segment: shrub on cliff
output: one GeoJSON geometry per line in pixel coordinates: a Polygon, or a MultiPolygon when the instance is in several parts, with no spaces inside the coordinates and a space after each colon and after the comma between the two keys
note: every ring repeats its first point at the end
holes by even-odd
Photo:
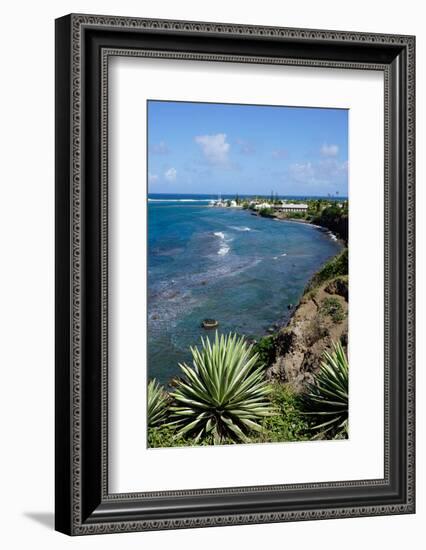
{"type": "Polygon", "coordinates": [[[340,236],[340,238],[347,242],[348,240],[348,218],[347,205],[343,209],[336,204],[325,207],[319,214],[313,216],[312,222],[317,225],[327,228],[340,236]]]}
{"type": "Polygon", "coordinates": [[[264,367],[268,367],[275,361],[276,353],[275,336],[269,335],[261,338],[257,343],[253,345],[253,351],[258,354],[258,362],[264,367]]]}
{"type": "Polygon", "coordinates": [[[299,397],[289,386],[276,382],[271,384],[271,393],[270,398],[273,409],[273,414],[265,418],[262,423],[264,430],[257,434],[253,434],[249,440],[253,443],[276,442],[293,441],[305,441],[310,439],[309,424],[307,418],[301,411],[299,397]]]}
{"type": "Polygon", "coordinates": [[[337,255],[324,264],[322,268],[316,273],[310,282],[308,286],[307,290],[312,290],[326,281],[334,278],[339,276],[343,276],[348,274],[348,250],[349,249],[345,248],[337,255]]]}
{"type": "Polygon", "coordinates": [[[347,316],[339,300],[334,296],[325,298],[321,304],[319,311],[321,315],[328,316],[336,323],[341,322],[347,316]]]}
{"type": "Polygon", "coordinates": [[[271,413],[271,405],[268,399],[270,388],[263,376],[263,365],[258,364],[258,356],[242,337],[234,335],[221,336],[217,334],[212,344],[208,338],[202,340],[202,348],[191,347],[193,362],[192,368],[185,364],[179,364],[185,376],[177,381],[176,388],[171,394],[174,404],[170,409],[175,419],[168,425],[176,427],[178,436],[192,435],[195,442],[211,437],[214,443],[219,444],[228,439],[246,442],[250,432],[263,430],[258,422],[271,413]]]}

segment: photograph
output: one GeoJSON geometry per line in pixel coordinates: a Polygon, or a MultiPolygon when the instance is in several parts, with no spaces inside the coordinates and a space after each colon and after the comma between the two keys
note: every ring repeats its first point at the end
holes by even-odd
{"type": "MultiPolygon", "coordinates": [[[[238,526],[256,533],[255,524],[270,524],[271,530],[284,528],[291,543],[318,543],[324,519],[351,548],[360,544],[349,518],[371,527],[387,548],[403,547],[416,514],[415,367],[415,314],[416,30],[420,33],[420,18],[403,14],[383,20],[383,10],[369,6],[368,29],[364,9],[340,16],[314,3],[298,17],[276,11],[255,13],[245,6],[244,16],[220,23],[220,13],[202,15],[204,3],[197,14],[175,5],[131,15],[70,13],[59,7],[55,22],[55,201],[42,197],[55,213],[55,240],[54,347],[55,431],[51,429],[52,410],[45,411],[51,446],[34,426],[38,444],[55,450],[54,464],[41,454],[37,471],[55,472],[55,531],[74,536],[121,534],[125,546],[130,532],[173,531],[172,544],[189,529],[195,536],[206,528],[226,527],[226,537],[238,526]]],[[[29,211],[52,229],[31,198],[41,190],[31,174],[38,165],[30,155],[27,163],[15,159],[8,189],[16,191],[25,214],[12,217],[26,243],[33,235],[37,242],[30,250],[39,266],[39,233],[20,228],[29,211]],[[13,185],[21,166],[30,167],[29,177],[13,185]],[[32,191],[23,201],[22,181],[32,191]]],[[[26,402],[47,403],[30,379],[41,372],[29,357],[26,384],[18,367],[26,402]]],[[[11,346],[15,360],[17,350],[38,350],[30,343],[11,346]]],[[[9,72],[26,86],[29,71],[9,72]]],[[[52,125],[29,124],[44,131],[52,138],[52,125]]],[[[31,256],[19,250],[26,274],[31,256]]],[[[42,284],[53,287],[45,269],[41,269],[42,284]]],[[[32,438],[23,438],[22,454],[28,453],[32,438]]],[[[222,545],[218,538],[207,537],[212,549],[222,545]]],[[[38,510],[26,505],[25,522],[38,510]]],[[[29,418],[18,400],[24,427],[29,418]]],[[[29,308],[16,317],[20,328],[29,308]]],[[[23,131],[6,133],[22,141],[23,131]]],[[[31,150],[44,140],[31,138],[31,150]]],[[[19,283],[20,270],[8,270],[19,283]]],[[[36,311],[47,311],[44,297],[36,311]]],[[[36,285],[33,297],[40,298],[40,285],[36,285]]],[[[16,312],[16,293],[9,292],[16,312]]]]}
{"type": "Polygon", "coordinates": [[[349,109],[308,106],[263,105],[157,100],[147,101],[147,374],[147,448],[299,442],[349,439],[349,273],[349,161],[348,157],[349,109]]]}

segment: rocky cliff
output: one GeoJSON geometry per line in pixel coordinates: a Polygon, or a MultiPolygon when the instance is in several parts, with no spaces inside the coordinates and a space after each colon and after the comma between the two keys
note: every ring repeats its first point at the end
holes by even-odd
{"type": "MultiPolygon", "coordinates": [[[[348,333],[348,276],[331,274],[327,279],[318,283],[318,274],[306,291],[301,300],[287,326],[279,330],[274,336],[275,352],[275,359],[266,372],[268,379],[275,379],[288,384],[297,392],[303,391],[304,385],[313,380],[312,374],[318,370],[323,352],[330,349],[333,341],[340,340],[347,349],[348,333]]],[[[342,263],[342,253],[331,261],[342,263]]],[[[329,269],[329,264],[324,267],[329,269]]]]}

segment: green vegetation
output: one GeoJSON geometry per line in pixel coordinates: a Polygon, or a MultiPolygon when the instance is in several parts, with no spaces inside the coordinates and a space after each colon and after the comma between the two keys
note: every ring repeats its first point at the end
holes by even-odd
{"type": "MultiPolygon", "coordinates": [[[[288,441],[308,441],[312,436],[307,416],[300,409],[300,398],[290,387],[277,383],[269,383],[268,387],[269,391],[267,398],[270,406],[270,413],[259,422],[261,430],[249,430],[243,442],[248,443],[283,442],[288,441]]],[[[206,445],[211,445],[215,444],[214,438],[211,434],[198,440],[189,434],[180,434],[175,426],[165,425],[148,429],[148,446],[152,448],[159,447],[172,447],[206,445]]],[[[236,444],[235,438],[227,436],[221,440],[219,444],[236,444]]]]}
{"type": "Polygon", "coordinates": [[[334,438],[348,438],[348,393],[349,371],[347,359],[341,343],[333,343],[333,352],[324,352],[324,357],[320,369],[314,376],[314,382],[308,385],[307,392],[301,396],[301,405],[304,412],[312,417],[314,424],[311,429],[316,433],[313,439],[334,438]]]}
{"type": "Polygon", "coordinates": [[[301,441],[309,440],[311,437],[308,418],[300,411],[299,401],[299,397],[289,386],[278,383],[272,383],[270,399],[273,407],[274,413],[263,420],[262,426],[263,431],[251,437],[251,442],[255,443],[268,442],[301,441]]]}
{"type": "MultiPolygon", "coordinates": [[[[325,352],[320,369],[314,376],[314,382],[307,385],[307,392],[299,395],[288,385],[277,382],[267,382],[263,377],[263,366],[259,361],[259,356],[242,338],[235,335],[221,336],[216,335],[213,344],[208,338],[203,341],[202,349],[191,348],[193,355],[193,369],[181,364],[186,378],[177,380],[177,388],[169,396],[154,379],[149,385],[148,412],[148,447],[172,447],[223,444],[298,441],[317,439],[346,438],[348,433],[348,363],[341,343],[334,344],[331,352],[325,352]]],[[[267,348],[272,338],[268,336],[263,343],[267,348]]]]}
{"type": "Polygon", "coordinates": [[[306,214],[302,212],[287,212],[286,214],[286,218],[293,219],[306,219],[306,214]]]}
{"type": "Polygon", "coordinates": [[[266,208],[266,207],[258,210],[259,215],[263,217],[274,217],[274,210],[271,208],[266,208]]]}
{"type": "MultiPolygon", "coordinates": [[[[179,434],[175,426],[165,425],[151,428],[148,429],[148,435],[147,440],[149,448],[179,447],[198,446],[208,446],[216,444],[215,443],[212,435],[197,440],[190,435],[192,434],[185,434],[183,435],[179,434]]],[[[221,442],[221,444],[232,444],[236,442],[230,438],[224,438],[221,442]]]]}
{"type": "MultiPolygon", "coordinates": [[[[149,449],[150,448],[181,447],[209,446],[215,444],[213,436],[211,435],[196,440],[191,434],[180,434],[175,426],[171,426],[166,424],[166,425],[149,428],[147,440],[149,449]]],[[[223,438],[220,444],[235,444],[234,440],[230,438],[223,438]]]]}
{"type": "Polygon", "coordinates": [[[276,355],[275,337],[273,335],[269,335],[261,338],[257,343],[253,345],[253,350],[258,356],[258,361],[264,368],[270,366],[274,362],[276,355]]]}
{"type": "Polygon", "coordinates": [[[311,221],[313,223],[327,228],[336,234],[347,243],[348,239],[348,201],[344,201],[341,203],[335,203],[329,204],[324,208],[320,209],[312,216],[311,221]]]}
{"type": "Polygon", "coordinates": [[[172,447],[187,446],[191,445],[191,441],[187,440],[183,437],[178,437],[175,430],[172,427],[165,425],[161,426],[148,428],[148,436],[147,440],[149,448],[168,447],[172,447]]]}
{"type": "Polygon", "coordinates": [[[192,347],[193,364],[192,368],[183,363],[179,365],[185,377],[177,380],[176,389],[170,394],[175,403],[170,407],[174,420],[168,425],[177,427],[177,436],[193,435],[195,443],[211,436],[214,443],[221,443],[225,440],[246,441],[248,432],[263,430],[258,421],[270,414],[271,408],[268,396],[270,389],[263,376],[263,366],[258,364],[258,356],[242,337],[234,335],[219,336],[217,332],[213,343],[207,338],[202,340],[202,348],[192,347]]]}
{"type": "Polygon", "coordinates": [[[152,427],[157,426],[165,422],[167,414],[168,398],[167,394],[157,381],[155,378],[148,383],[147,400],[147,407],[148,427],[152,427]]]}
{"type": "Polygon", "coordinates": [[[345,317],[345,313],[341,303],[338,298],[334,297],[326,297],[322,302],[320,308],[320,314],[326,316],[330,316],[335,323],[342,321],[345,317]]]}
{"type": "Polygon", "coordinates": [[[310,216],[319,215],[321,211],[325,206],[324,201],[321,199],[312,199],[307,201],[308,207],[308,215],[310,216]]]}
{"type": "Polygon", "coordinates": [[[317,287],[326,281],[339,276],[348,275],[348,249],[344,248],[340,253],[324,264],[322,268],[316,273],[310,282],[308,286],[307,290],[311,290],[317,287]]]}

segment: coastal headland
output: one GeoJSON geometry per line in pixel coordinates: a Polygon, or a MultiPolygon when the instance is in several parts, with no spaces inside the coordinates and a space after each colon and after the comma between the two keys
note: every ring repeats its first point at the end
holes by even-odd
{"type": "Polygon", "coordinates": [[[283,200],[273,196],[268,199],[261,198],[221,200],[214,203],[215,207],[243,208],[250,211],[255,215],[273,219],[312,224],[328,232],[331,238],[340,240],[345,248],[334,257],[325,263],[309,282],[299,302],[294,308],[291,316],[284,326],[275,325],[255,346],[262,354],[267,365],[266,374],[268,379],[287,384],[297,393],[303,392],[306,385],[312,383],[314,374],[319,370],[324,352],[331,347],[333,342],[339,341],[346,352],[348,343],[348,296],[349,292],[348,273],[348,201],[335,198],[283,200]]]}

